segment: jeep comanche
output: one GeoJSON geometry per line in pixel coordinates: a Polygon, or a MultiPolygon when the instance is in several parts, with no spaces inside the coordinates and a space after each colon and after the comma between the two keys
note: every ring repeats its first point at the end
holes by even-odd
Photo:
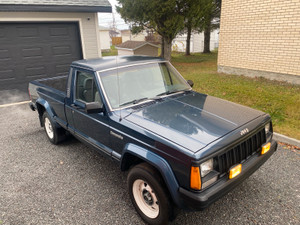
{"type": "Polygon", "coordinates": [[[186,81],[169,62],[160,58],[137,56],[124,56],[75,61],[71,65],[69,75],[33,81],[29,83],[30,107],[38,112],[41,126],[45,129],[48,139],[54,144],[64,141],[67,132],[117,162],[122,171],[130,170],[127,177],[128,191],[133,204],[140,216],[149,224],[165,224],[174,217],[173,210],[174,206],[184,209],[202,210],[230,191],[260,167],[276,150],[277,144],[272,138],[273,133],[271,119],[268,114],[218,98],[192,91],[192,81],[186,81]]]}

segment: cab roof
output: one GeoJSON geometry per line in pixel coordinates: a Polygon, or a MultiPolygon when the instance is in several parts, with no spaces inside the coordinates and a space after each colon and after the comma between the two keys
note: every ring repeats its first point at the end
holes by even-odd
{"type": "Polygon", "coordinates": [[[157,57],[141,56],[110,56],[106,57],[94,59],[91,59],[74,61],[71,65],[73,67],[79,67],[87,70],[96,71],[100,71],[110,69],[137,64],[141,64],[151,62],[161,62],[166,61],[165,59],[157,57]]]}

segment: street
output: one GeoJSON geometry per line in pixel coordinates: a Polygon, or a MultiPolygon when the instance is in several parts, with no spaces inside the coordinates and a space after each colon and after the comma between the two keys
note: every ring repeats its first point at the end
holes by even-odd
{"type": "MultiPolygon", "coordinates": [[[[22,105],[0,108],[0,127],[1,131],[0,144],[0,224],[111,224],[144,224],[131,204],[126,185],[126,177],[127,173],[121,172],[117,164],[101,155],[72,138],[56,146],[49,142],[44,131],[40,126],[37,113],[30,110],[27,104],[22,105]]],[[[205,210],[197,212],[187,212],[179,209],[177,219],[170,224],[300,224],[300,151],[287,149],[280,145],[276,153],[257,171],[248,179],[231,192],[205,210]]]]}

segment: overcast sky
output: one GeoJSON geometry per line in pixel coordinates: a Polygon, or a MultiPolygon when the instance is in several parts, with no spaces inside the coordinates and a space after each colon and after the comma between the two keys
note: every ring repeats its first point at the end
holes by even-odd
{"type": "MultiPolygon", "coordinates": [[[[127,24],[125,24],[125,22],[117,12],[116,13],[115,7],[117,4],[117,0],[108,0],[112,6],[112,9],[115,16],[115,18],[117,29],[124,30],[122,29],[127,29],[129,28],[127,24]]],[[[100,26],[108,27],[108,28],[112,26],[113,22],[113,17],[112,13],[98,13],[99,23],[100,26]]]]}

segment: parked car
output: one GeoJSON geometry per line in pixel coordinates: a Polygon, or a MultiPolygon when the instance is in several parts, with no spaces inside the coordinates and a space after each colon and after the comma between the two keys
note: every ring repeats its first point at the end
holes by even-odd
{"type": "Polygon", "coordinates": [[[268,114],[240,105],[214,97],[192,91],[193,82],[184,79],[169,62],[159,58],[136,56],[125,56],[123,57],[106,57],[98,59],[82,60],[73,62],[68,76],[36,80],[29,83],[30,107],[38,112],[41,126],[45,129],[48,138],[54,145],[63,141],[67,132],[106,156],[116,161],[122,171],[130,170],[127,179],[129,195],[137,212],[148,224],[165,224],[174,217],[173,207],[192,210],[202,210],[230,191],[260,167],[276,150],[277,144],[272,138],[273,133],[271,119],[268,114]]]}

